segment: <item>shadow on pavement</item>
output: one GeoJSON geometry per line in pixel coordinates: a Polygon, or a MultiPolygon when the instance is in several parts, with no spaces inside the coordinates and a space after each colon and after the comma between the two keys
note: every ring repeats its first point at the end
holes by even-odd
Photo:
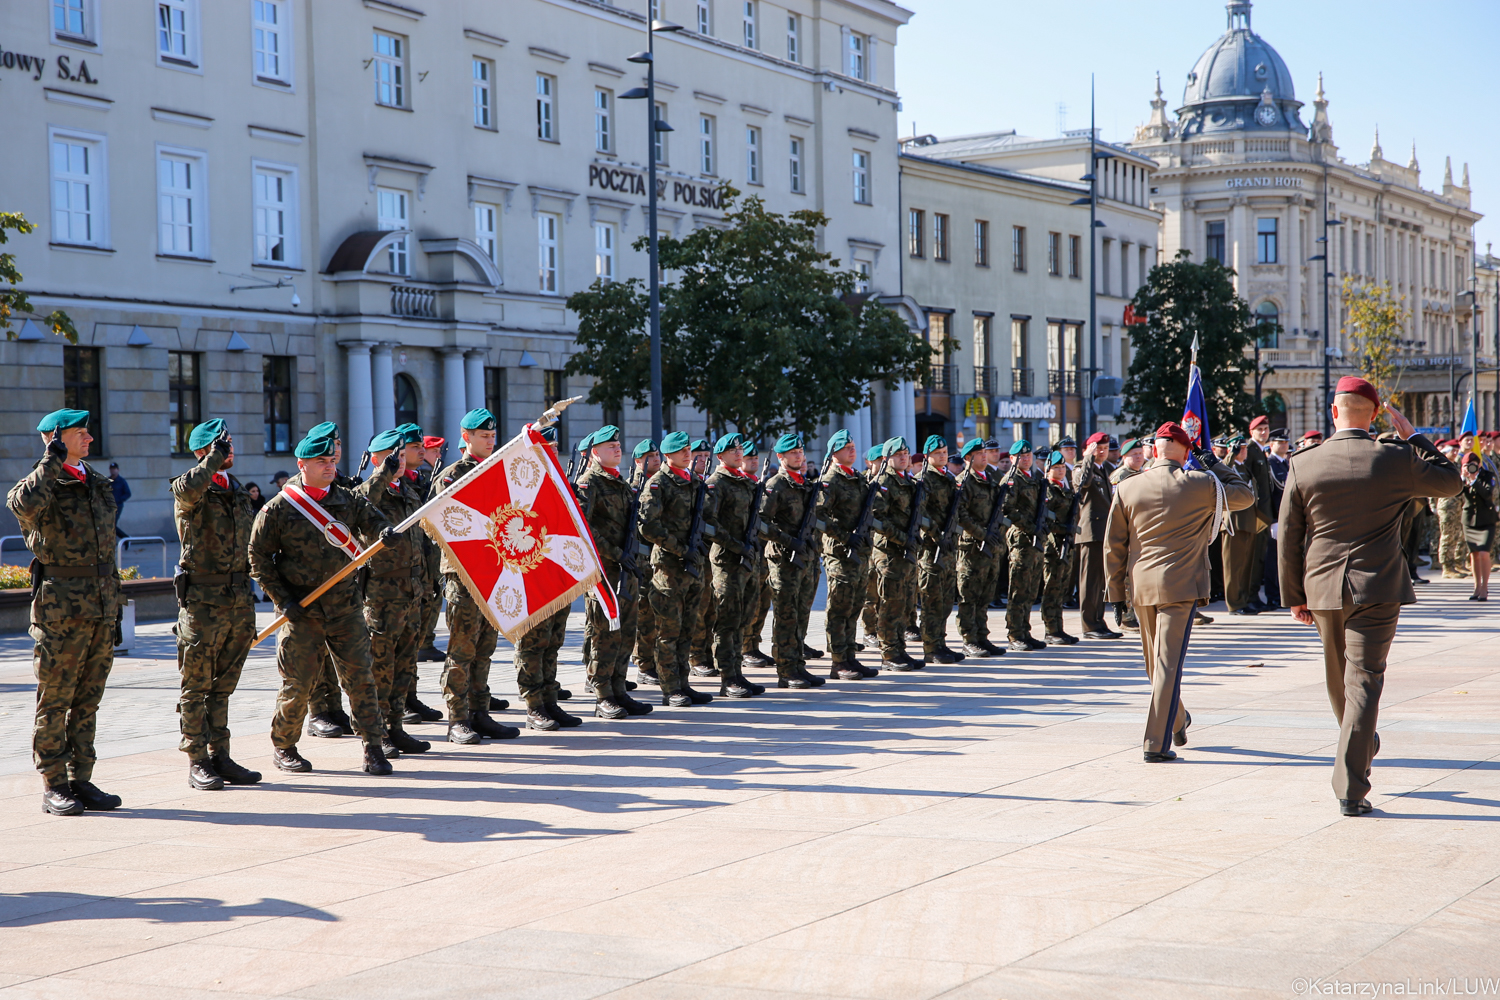
{"type": "Polygon", "coordinates": [[[337,917],[321,909],[275,898],[264,898],[254,903],[227,906],[222,900],[200,897],[111,897],[77,893],[28,892],[9,894],[0,892],[0,927],[23,927],[84,920],[139,919],[155,923],[188,923],[225,922],[245,917],[285,916],[328,922],[337,921],[337,917]]]}

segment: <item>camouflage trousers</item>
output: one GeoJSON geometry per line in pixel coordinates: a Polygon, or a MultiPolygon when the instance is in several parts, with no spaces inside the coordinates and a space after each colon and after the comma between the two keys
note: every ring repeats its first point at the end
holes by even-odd
{"type": "MultiPolygon", "coordinates": [[[[717,617],[715,593],[711,583],[705,582],[700,600],[698,624],[694,634],[690,655],[690,662],[695,665],[706,665],[714,662],[713,642],[717,617]]],[[[711,569],[705,562],[700,569],[707,575],[711,569]]]]}
{"type": "Polygon", "coordinates": [[[229,699],[236,689],[245,661],[257,634],[254,606],[248,604],[238,607],[225,607],[195,602],[180,609],[176,629],[178,659],[181,687],[178,709],[181,737],[179,748],[194,762],[213,754],[230,754],[230,734],[228,726],[229,699]]]}
{"type": "Polygon", "coordinates": [[[815,595],[817,577],[813,563],[798,567],[789,560],[772,561],[770,565],[770,588],[773,594],[772,629],[772,657],[775,661],[778,677],[790,676],[797,668],[805,668],[804,644],[807,633],[811,608],[815,595]]]}
{"type": "Polygon", "coordinates": [[[1046,552],[1042,554],[1042,584],[1040,597],[1041,611],[1045,635],[1056,635],[1065,633],[1062,613],[1064,604],[1071,592],[1072,575],[1070,561],[1062,558],[1056,540],[1048,540],[1046,552]]]}
{"type": "Polygon", "coordinates": [[[918,572],[918,586],[921,604],[921,635],[925,654],[929,657],[946,646],[946,631],[948,618],[957,599],[957,581],[954,567],[955,553],[944,553],[945,561],[940,567],[936,562],[938,551],[924,548],[918,572]]]}
{"type": "Polygon", "coordinates": [[[325,654],[320,668],[309,692],[308,709],[311,714],[322,714],[342,710],[343,704],[338,677],[332,656],[325,654]]]}
{"type": "MultiPolygon", "coordinates": [[[[631,649],[637,631],[638,603],[636,586],[616,595],[620,619],[618,629],[611,630],[602,605],[591,591],[585,600],[585,639],[588,652],[585,659],[588,676],[594,687],[597,699],[601,700],[614,694],[617,681],[622,688],[628,673],[631,649]]],[[[606,578],[613,583],[619,579],[619,568],[606,561],[606,578]]]]}
{"type": "Polygon", "coordinates": [[[450,722],[465,721],[476,711],[488,711],[490,695],[488,682],[492,657],[496,647],[498,634],[473,599],[462,581],[451,576],[446,583],[447,610],[446,620],[449,631],[449,640],[442,676],[442,690],[450,722]]]}
{"type": "Polygon", "coordinates": [[[837,556],[824,555],[824,565],[828,581],[826,607],[826,646],[834,664],[852,661],[856,658],[856,631],[867,590],[867,576],[864,562],[850,563],[837,556]]]}
{"type": "Polygon", "coordinates": [[[766,621],[770,610],[773,595],[769,580],[769,559],[763,555],[759,562],[760,568],[756,577],[752,584],[753,600],[747,596],[747,605],[753,608],[753,615],[744,629],[744,653],[759,652],[766,621]]]}
{"type": "Polygon", "coordinates": [[[1042,553],[1037,550],[1032,537],[1018,534],[1010,540],[1009,551],[1008,605],[1006,619],[1008,636],[1011,640],[1031,638],[1030,624],[1031,606],[1041,593],[1043,579],[1042,553]]]}
{"type": "Polygon", "coordinates": [[[656,669],[656,649],[658,638],[655,613],[650,598],[651,585],[648,571],[647,577],[638,584],[637,612],[635,632],[632,638],[634,645],[634,660],[638,669],[648,673],[654,673],[656,669]]]}
{"type": "Polygon", "coordinates": [[[679,693],[687,684],[687,670],[693,631],[701,599],[702,580],[684,572],[656,566],[652,573],[649,597],[656,620],[656,666],[663,694],[679,693]]]}
{"type": "Polygon", "coordinates": [[[1470,574],[1467,543],[1465,539],[1462,516],[1463,502],[1461,497],[1437,499],[1437,507],[1440,536],[1439,559],[1444,575],[1450,577],[1462,577],[1470,574]]]}
{"type": "Polygon", "coordinates": [[[388,728],[395,731],[401,728],[407,695],[414,689],[417,672],[417,655],[421,640],[421,603],[416,600],[404,601],[392,600],[375,602],[367,601],[364,606],[365,619],[370,635],[373,674],[378,696],[384,708],[388,728]]]}
{"type": "Polygon", "coordinates": [[[999,551],[994,547],[982,552],[977,543],[960,547],[958,555],[957,586],[959,604],[958,623],[964,642],[983,646],[988,640],[988,606],[994,597],[995,581],[999,566],[999,551]]]}
{"type": "Polygon", "coordinates": [[[875,569],[875,558],[872,550],[864,565],[864,581],[865,595],[861,617],[866,638],[878,642],[879,582],[879,576],[875,569]]]}
{"type": "Polygon", "coordinates": [[[90,618],[30,624],[29,632],[34,642],[34,670],[37,686],[33,739],[34,764],[48,786],[71,780],[90,781],[96,758],[95,749],[96,715],[113,662],[116,622],[114,618],[90,618]]]}
{"type": "Polygon", "coordinates": [[[443,588],[440,581],[435,585],[430,585],[429,590],[422,595],[419,632],[419,646],[423,647],[435,643],[435,632],[443,602],[443,588]]]}
{"type": "Polygon", "coordinates": [[[883,661],[898,662],[905,654],[905,629],[911,621],[910,591],[916,568],[901,551],[891,552],[876,548],[872,558],[878,589],[877,629],[883,661]]]}
{"type": "Polygon", "coordinates": [[[718,669],[722,679],[731,679],[741,676],[745,628],[750,613],[755,607],[750,600],[757,596],[759,567],[748,568],[737,562],[730,566],[722,566],[716,563],[712,566],[712,587],[715,597],[716,618],[713,628],[712,662],[718,669]]]}
{"type": "Polygon", "coordinates": [[[353,730],[367,743],[378,742],[387,732],[384,715],[372,673],[370,637],[363,615],[355,612],[328,621],[307,615],[285,626],[278,637],[277,662],[282,681],[271,726],[271,736],[274,747],[285,749],[297,746],[307,711],[310,692],[322,669],[326,658],[331,655],[342,687],[349,693],[350,714],[353,730]]]}
{"type": "Polygon", "coordinates": [[[564,644],[569,607],[565,606],[536,625],[520,639],[515,648],[513,661],[516,670],[519,690],[528,707],[537,707],[545,703],[557,701],[560,687],[556,679],[558,653],[564,644]]]}

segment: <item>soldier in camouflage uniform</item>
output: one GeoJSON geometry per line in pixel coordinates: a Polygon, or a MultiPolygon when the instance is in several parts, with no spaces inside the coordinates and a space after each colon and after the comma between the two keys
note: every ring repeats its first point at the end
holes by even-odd
{"type": "Polygon", "coordinates": [[[708,560],[716,615],[712,628],[711,664],[721,681],[720,696],[740,699],[765,693],[765,687],[745,679],[742,666],[743,631],[753,606],[748,599],[753,596],[760,555],[758,540],[747,545],[746,537],[758,490],[756,481],[743,472],[742,438],[737,432],[723,435],[713,448],[719,464],[706,483],[711,495],[715,533],[708,560]]]}
{"type": "Polygon", "coordinates": [[[961,499],[956,481],[947,469],[948,449],[945,439],[933,434],[925,443],[925,460],[922,478],[927,487],[924,511],[927,521],[922,533],[923,542],[918,577],[918,589],[921,601],[921,635],[926,660],[941,663],[956,663],[965,659],[964,655],[949,648],[946,642],[947,621],[957,599],[956,553],[951,550],[956,539],[948,541],[949,550],[942,551],[944,529],[952,510],[961,518],[961,499]]]}
{"type": "Polygon", "coordinates": [[[120,797],[100,791],[91,781],[96,758],[94,743],[97,711],[112,664],[123,600],[114,555],[117,510],[109,480],[83,463],[93,439],[88,430],[89,411],[63,409],[47,415],[37,426],[47,450],[32,472],[8,491],[7,506],[17,519],[34,558],[31,566],[33,589],[29,632],[35,643],[34,664],[37,688],[33,736],[33,761],[44,782],[43,810],[58,815],[77,815],[86,809],[109,810],[121,805],[120,797]]]}
{"type": "MultiPolygon", "coordinates": [[[[312,683],[308,698],[307,731],[309,735],[324,738],[336,738],[353,734],[352,722],[342,706],[342,697],[333,655],[327,654],[317,678],[312,683]]],[[[342,463],[342,445],[340,429],[335,422],[326,421],[313,426],[307,433],[306,438],[332,438],[335,447],[334,460],[337,465],[342,463]]],[[[361,484],[360,478],[335,473],[334,484],[352,490],[361,484]]],[[[383,472],[377,467],[371,475],[382,476],[383,472]]]]}
{"type": "Polygon", "coordinates": [[[349,693],[352,726],[364,743],[364,771],[378,776],[392,772],[380,745],[386,734],[384,713],[372,674],[370,638],[362,613],[360,587],[352,573],[305,607],[300,602],[349,563],[350,554],[333,539],[343,533],[317,525],[291,501],[292,490],[303,492],[355,539],[368,547],[379,538],[389,544],[396,538],[388,520],[364,498],[336,484],[335,443],[331,437],[307,437],[295,448],[300,473],[261,509],[252,528],[249,556],[251,573],[287,621],[277,645],[277,662],[282,682],[272,723],[273,763],[285,772],[308,772],[312,766],[297,750],[310,690],[328,654],[334,657],[342,687],[349,693]]]}
{"type": "MultiPolygon", "coordinates": [[[[435,631],[443,603],[443,578],[441,570],[441,547],[424,532],[419,532],[423,560],[424,574],[419,629],[421,647],[418,652],[418,662],[444,662],[445,654],[435,646],[435,631]]],[[[422,436],[421,441],[423,459],[415,484],[419,496],[425,500],[431,493],[432,480],[439,467],[441,449],[446,441],[439,436],[422,436]]],[[[405,723],[436,722],[444,719],[444,713],[425,704],[417,696],[417,679],[414,675],[406,701],[405,723]]]]}
{"type": "MultiPolygon", "coordinates": [[[[874,551],[873,547],[864,563],[865,585],[865,596],[861,616],[866,645],[878,647],[878,618],[879,600],[878,575],[875,569],[874,551]]],[[[870,488],[878,490],[877,482],[884,466],[883,444],[876,444],[866,451],[865,481],[870,488]]]]}
{"type": "MultiPolygon", "coordinates": [[[[707,560],[700,560],[697,577],[687,570],[688,549],[698,484],[690,469],[691,453],[686,433],[674,432],[664,436],[661,449],[666,462],[648,481],[638,520],[641,539],[652,544],[650,599],[655,613],[657,634],[656,664],[664,705],[680,707],[711,702],[712,695],[692,689],[687,660],[704,578],[708,571],[707,560]]],[[[709,498],[705,495],[704,506],[706,515],[709,498]]]]}
{"type": "Polygon", "coordinates": [[[578,479],[576,489],[595,544],[600,555],[606,579],[615,590],[619,616],[619,627],[611,631],[605,610],[592,590],[586,597],[585,635],[590,639],[586,663],[590,684],[596,696],[595,716],[613,720],[652,712],[652,706],[634,699],[628,694],[627,679],[631,648],[636,636],[638,599],[640,591],[639,564],[631,569],[622,568],[622,557],[636,531],[637,491],[618,473],[622,457],[620,429],[609,424],[585,438],[580,446],[588,450],[589,464],[578,479]]]}
{"type": "MultiPolygon", "coordinates": [[[[713,643],[716,619],[715,596],[711,583],[705,582],[700,599],[698,624],[694,634],[690,654],[690,666],[692,675],[698,677],[709,677],[718,676],[719,672],[714,662],[713,643]]],[[[692,470],[695,475],[706,479],[709,474],[711,449],[709,440],[700,438],[690,443],[693,454],[692,470]]]]}
{"type": "Polygon", "coordinates": [[[1018,438],[1009,449],[1012,464],[1001,484],[1007,488],[1002,510],[1012,525],[1007,531],[1007,545],[1009,552],[1008,598],[1006,619],[1010,651],[1027,651],[1044,649],[1046,644],[1035,639],[1030,632],[1030,608],[1040,593],[1042,582],[1042,554],[1036,548],[1035,529],[1039,505],[1042,500],[1042,483],[1032,474],[1033,456],[1029,442],[1018,438]]]}
{"type": "MultiPolygon", "coordinates": [[[[484,737],[506,739],[518,737],[520,729],[495,722],[490,716],[491,697],[488,682],[492,658],[499,635],[477,603],[444,552],[442,562],[449,642],[442,677],[442,688],[448,720],[448,742],[468,745],[480,743],[484,737]]],[[[460,422],[464,450],[459,459],[433,476],[428,499],[435,497],[487,459],[495,448],[497,420],[488,409],[478,408],[467,412],[460,422]]]]}
{"type": "MultiPolygon", "coordinates": [[[[762,540],[756,543],[759,547],[755,575],[747,588],[746,603],[750,617],[743,628],[742,667],[774,667],[774,660],[761,651],[760,645],[771,604],[772,595],[769,580],[769,563],[765,556],[765,543],[763,535],[762,540]]],[[[761,480],[761,463],[770,460],[760,455],[755,441],[745,441],[742,446],[743,460],[742,471],[752,479],[761,480]]]]}
{"type": "Polygon", "coordinates": [[[171,482],[175,520],[181,545],[180,574],[176,579],[180,611],[175,629],[181,685],[179,704],[181,748],[189,757],[189,786],[201,790],[221,790],[225,784],[254,784],[261,779],[260,773],[246,769],[231,759],[228,705],[257,632],[248,556],[249,541],[256,511],[246,491],[228,471],[235,464],[232,439],[220,418],[198,424],[189,435],[189,445],[200,464],[171,482]]]}
{"type": "Polygon", "coordinates": [[[878,670],[860,664],[857,659],[856,630],[867,588],[867,564],[870,553],[868,542],[851,552],[851,540],[873,486],[852,467],[858,452],[847,430],[841,429],[833,434],[827,447],[827,456],[831,461],[822,479],[823,488],[816,512],[825,525],[822,541],[823,560],[828,582],[825,619],[828,649],[831,656],[830,679],[858,679],[878,675],[878,670]]]}
{"type": "MultiPolygon", "coordinates": [[[[1114,487],[1139,474],[1146,464],[1145,440],[1137,438],[1125,442],[1121,449],[1121,463],[1110,476],[1110,484],[1114,487]]],[[[1134,612],[1133,601],[1127,589],[1126,600],[1116,604],[1116,625],[1135,631],[1139,631],[1139,624],[1134,612]]],[[[1274,558],[1271,563],[1274,568],[1274,558]]]]}
{"type": "Polygon", "coordinates": [[[768,481],[761,508],[761,519],[768,538],[767,553],[770,583],[773,594],[772,643],[779,687],[803,689],[824,685],[825,680],[805,670],[805,638],[816,586],[815,566],[817,546],[816,525],[810,527],[797,547],[805,513],[810,518],[809,505],[816,505],[822,485],[804,474],[805,455],[800,434],[783,434],[774,446],[779,462],[778,473],[768,481]]]}
{"type": "Polygon", "coordinates": [[[872,560],[878,583],[878,604],[877,633],[881,648],[881,668],[902,671],[923,669],[923,663],[907,654],[905,647],[905,629],[911,619],[912,608],[909,602],[910,579],[915,575],[916,565],[907,556],[907,538],[913,519],[922,515],[914,510],[915,484],[906,473],[911,454],[903,437],[895,437],[886,441],[882,449],[885,464],[874,486],[881,491],[876,503],[875,515],[883,527],[876,535],[872,560]]]}
{"type": "Polygon", "coordinates": [[[1068,594],[1070,579],[1070,560],[1066,552],[1072,543],[1074,513],[1079,501],[1076,491],[1069,487],[1067,470],[1061,452],[1052,452],[1047,461],[1044,501],[1048,513],[1044,529],[1045,547],[1043,554],[1043,582],[1041,594],[1041,610],[1045,633],[1044,640],[1047,645],[1069,645],[1078,643],[1078,638],[1065,632],[1062,611],[1068,594]]]}
{"type": "MultiPolygon", "coordinates": [[[[378,697],[384,709],[387,732],[381,748],[388,758],[427,751],[431,744],[405,734],[403,727],[407,698],[415,683],[421,623],[421,602],[426,583],[425,557],[422,546],[423,530],[414,527],[392,537],[390,543],[364,565],[364,617],[370,633],[372,671],[378,697]]],[[[423,504],[425,497],[417,491],[417,474],[407,466],[420,460],[420,436],[401,428],[377,434],[368,445],[373,465],[384,472],[355,488],[354,493],[365,498],[393,524],[402,523],[423,504]]]]}
{"type": "MultiPolygon", "coordinates": [[[[641,588],[637,602],[637,619],[633,655],[639,682],[659,685],[656,663],[656,645],[658,637],[655,616],[649,597],[649,585],[651,545],[643,537],[637,560],[642,572],[641,588]]],[[[661,466],[661,456],[650,438],[638,443],[633,451],[633,469],[631,484],[641,498],[643,503],[647,482],[661,466]]]]}
{"type": "Polygon", "coordinates": [[[989,641],[988,606],[993,596],[999,561],[998,552],[1003,551],[1003,516],[996,521],[997,538],[991,542],[986,535],[994,511],[1001,498],[999,485],[988,475],[987,446],[983,439],[977,438],[967,441],[961,453],[967,465],[959,479],[962,533],[958,546],[957,582],[959,601],[958,622],[966,654],[978,657],[1003,656],[1004,650],[989,641]]]}

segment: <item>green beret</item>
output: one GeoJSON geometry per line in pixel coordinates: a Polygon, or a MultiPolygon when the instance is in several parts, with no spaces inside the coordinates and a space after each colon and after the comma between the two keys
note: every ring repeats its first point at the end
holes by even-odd
{"type": "Polygon", "coordinates": [[[717,455],[742,444],[743,440],[742,436],[738,433],[731,432],[724,435],[716,442],[713,448],[713,453],[717,455]]]}
{"type": "Polygon", "coordinates": [[[369,443],[368,450],[371,454],[380,452],[394,450],[402,445],[402,433],[399,428],[384,431],[374,436],[369,443]]]}
{"type": "Polygon", "coordinates": [[[675,431],[664,436],[660,449],[663,455],[674,453],[690,447],[690,438],[685,432],[675,431]]]}
{"type": "Polygon", "coordinates": [[[803,447],[803,442],[801,434],[789,432],[781,436],[777,441],[774,447],[775,454],[782,454],[803,447]]]}
{"type": "Polygon", "coordinates": [[[401,436],[401,442],[403,445],[412,444],[423,444],[423,435],[421,427],[414,423],[409,422],[396,428],[396,430],[401,436]]]}
{"type": "Polygon", "coordinates": [[[467,412],[461,420],[461,429],[466,430],[496,430],[497,426],[495,416],[487,408],[477,408],[467,412]]]}
{"type": "Polygon", "coordinates": [[[1121,447],[1121,454],[1123,455],[1133,450],[1140,448],[1144,448],[1146,443],[1142,438],[1133,438],[1124,442],[1121,447]]]}
{"type": "Polygon", "coordinates": [[[193,451],[209,447],[225,430],[225,422],[221,419],[215,418],[195,426],[189,437],[189,449],[193,451]]]}
{"type": "Polygon", "coordinates": [[[1059,464],[1063,464],[1065,460],[1061,451],[1053,451],[1048,457],[1046,465],[1050,468],[1059,464]]]}
{"type": "Polygon", "coordinates": [[[656,451],[654,443],[649,439],[644,439],[637,444],[633,450],[632,454],[634,459],[639,460],[656,451]]]}
{"type": "Polygon", "coordinates": [[[883,445],[875,445],[868,449],[865,456],[867,462],[874,462],[879,460],[884,457],[883,445]]]}
{"type": "Polygon", "coordinates": [[[840,429],[833,434],[829,441],[826,449],[825,460],[831,457],[833,453],[852,444],[852,437],[846,429],[840,429]]]}
{"type": "Polygon", "coordinates": [[[890,457],[901,451],[908,451],[909,448],[903,436],[896,436],[887,440],[882,447],[882,451],[883,457],[890,457]]]}
{"type": "Polygon", "coordinates": [[[1017,439],[1010,447],[1008,453],[1012,456],[1026,455],[1031,453],[1031,447],[1029,442],[1025,439],[1017,439]]]}
{"type": "Polygon", "coordinates": [[[694,452],[706,451],[710,449],[709,443],[705,438],[696,439],[691,442],[691,450],[694,452]]]}
{"type": "Polygon", "coordinates": [[[745,457],[755,457],[759,455],[757,442],[751,439],[746,439],[742,441],[742,452],[745,457]]]}
{"type": "Polygon", "coordinates": [[[607,443],[620,441],[622,437],[620,429],[614,425],[605,425],[597,430],[585,440],[588,442],[588,447],[593,447],[607,443]]]}
{"type": "Polygon", "coordinates": [[[966,442],[960,452],[960,456],[965,458],[974,451],[984,448],[985,444],[983,440],[976,437],[966,442]]]}
{"type": "Polygon", "coordinates": [[[326,435],[315,435],[310,432],[296,447],[294,453],[297,459],[309,459],[333,456],[336,449],[336,439],[326,435]]]}
{"type": "Polygon", "coordinates": [[[313,426],[307,433],[307,437],[317,437],[321,438],[325,437],[337,440],[341,440],[341,436],[338,425],[334,422],[330,421],[326,421],[313,426]]]}
{"type": "Polygon", "coordinates": [[[37,428],[38,432],[45,433],[76,427],[86,426],[90,415],[88,410],[66,409],[60,409],[48,414],[42,419],[37,428]]]}
{"type": "Polygon", "coordinates": [[[937,435],[930,435],[926,441],[924,447],[924,453],[930,453],[939,449],[943,449],[947,448],[947,443],[944,437],[937,435]]]}

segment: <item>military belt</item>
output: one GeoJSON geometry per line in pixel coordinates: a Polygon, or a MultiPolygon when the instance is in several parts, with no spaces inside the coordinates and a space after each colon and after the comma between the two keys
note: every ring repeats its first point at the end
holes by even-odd
{"type": "Polygon", "coordinates": [[[187,574],[189,585],[229,585],[240,586],[249,581],[249,573],[229,573],[227,574],[187,574]]]}
{"type": "Polygon", "coordinates": [[[415,568],[407,567],[388,572],[376,574],[372,573],[369,578],[378,580],[401,579],[415,579],[421,576],[424,571],[422,568],[415,568]]]}
{"type": "Polygon", "coordinates": [[[114,565],[110,563],[101,563],[96,565],[86,566],[62,566],[44,565],[40,567],[42,576],[48,578],[88,578],[113,576],[115,572],[114,565]]]}

